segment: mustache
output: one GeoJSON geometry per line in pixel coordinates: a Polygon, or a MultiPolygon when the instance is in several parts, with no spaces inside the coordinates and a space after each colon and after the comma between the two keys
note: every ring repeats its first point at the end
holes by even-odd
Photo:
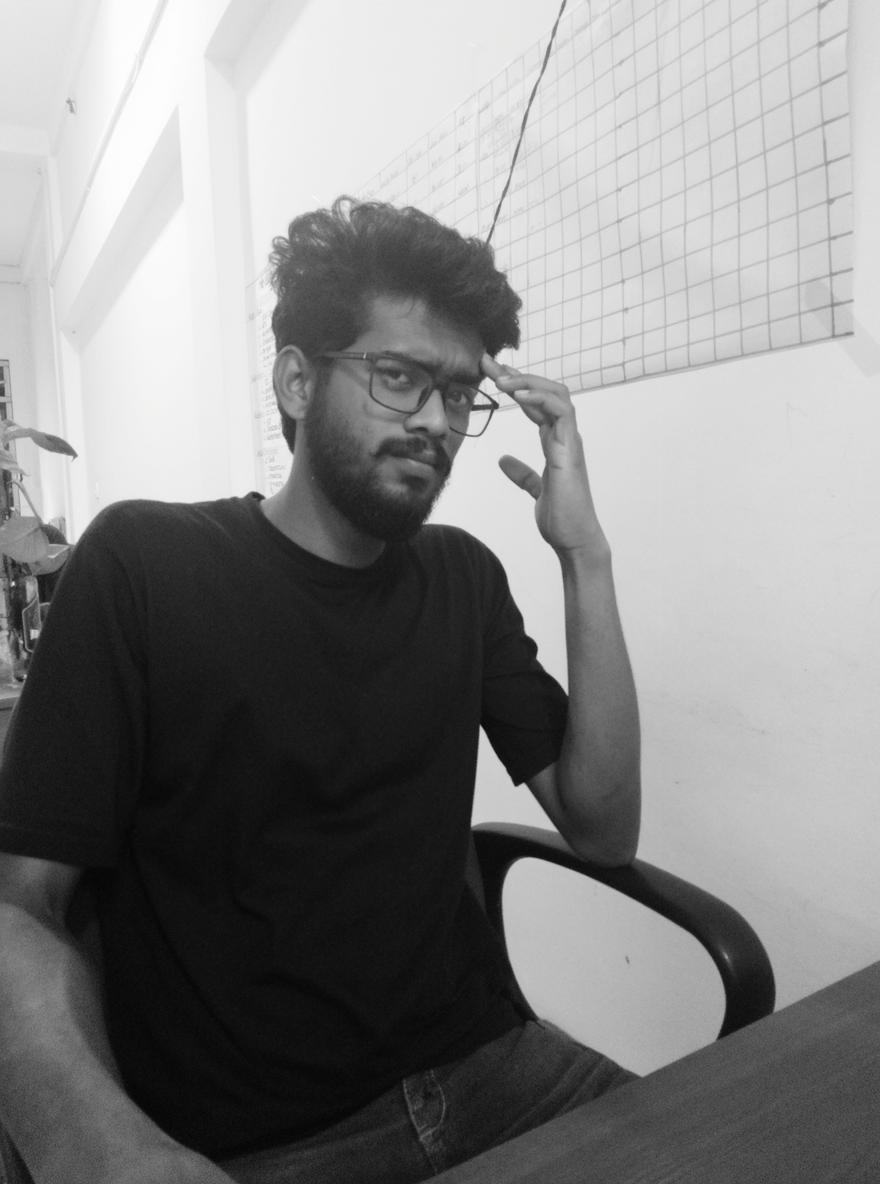
{"type": "Polygon", "coordinates": [[[443,446],[429,441],[421,437],[402,439],[389,439],[380,444],[376,452],[376,457],[389,456],[405,459],[415,459],[433,465],[444,478],[451,470],[451,459],[443,446]]]}

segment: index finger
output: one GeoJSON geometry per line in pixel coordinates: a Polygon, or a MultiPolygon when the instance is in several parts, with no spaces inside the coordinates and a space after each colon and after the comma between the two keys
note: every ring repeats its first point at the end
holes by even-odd
{"type": "Polygon", "coordinates": [[[516,368],[498,363],[485,352],[480,361],[482,372],[493,381],[501,391],[519,400],[522,397],[527,397],[529,393],[548,393],[556,395],[566,400],[570,400],[570,392],[565,384],[539,375],[524,373],[516,368]]]}
{"type": "Polygon", "coordinates": [[[493,380],[503,377],[509,373],[509,368],[498,362],[485,351],[480,360],[480,368],[486,376],[493,380]]]}

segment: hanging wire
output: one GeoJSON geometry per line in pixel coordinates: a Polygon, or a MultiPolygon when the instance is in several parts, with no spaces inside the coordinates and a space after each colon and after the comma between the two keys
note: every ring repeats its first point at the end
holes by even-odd
{"type": "Polygon", "coordinates": [[[501,209],[510,187],[516,163],[518,158],[530,112],[540,84],[547,67],[560,21],[567,4],[567,0],[562,0],[550,37],[540,70],[527,103],[507,178],[500,198],[497,204],[491,226],[486,239],[486,244],[490,243],[498,220],[501,209]]]}

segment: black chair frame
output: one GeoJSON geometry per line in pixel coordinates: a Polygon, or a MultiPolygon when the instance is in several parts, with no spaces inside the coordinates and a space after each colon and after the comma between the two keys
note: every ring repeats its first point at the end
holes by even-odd
{"type": "MultiPolygon", "coordinates": [[[[555,831],[509,823],[476,824],[472,832],[482,883],[481,903],[505,946],[502,900],[504,880],[513,864],[524,857],[540,859],[589,877],[645,906],[691,934],[709,954],[720,975],[725,994],[725,1010],[718,1039],[772,1013],[775,1003],[775,979],[766,950],[752,927],[733,907],[693,884],[640,859],[625,867],[605,867],[580,858],[555,831]]],[[[512,989],[527,1014],[535,1015],[517,983],[511,967],[512,989]]]]}

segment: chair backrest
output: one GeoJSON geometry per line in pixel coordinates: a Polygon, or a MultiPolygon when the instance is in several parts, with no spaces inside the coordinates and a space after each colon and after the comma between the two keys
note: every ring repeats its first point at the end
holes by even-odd
{"type": "Polygon", "coordinates": [[[486,904],[482,873],[472,832],[471,831],[465,873],[465,880],[481,907],[485,910],[486,904]]]}
{"type": "Polygon", "coordinates": [[[537,1017],[520,986],[509,955],[502,918],[500,897],[496,902],[495,909],[488,907],[483,869],[479,857],[473,832],[471,830],[465,873],[465,881],[488,918],[502,949],[507,965],[507,985],[506,992],[514,1005],[524,1017],[533,1019],[537,1017]]]}
{"type": "Polygon", "coordinates": [[[97,885],[96,878],[99,873],[86,873],[77,885],[67,912],[66,925],[90,963],[94,966],[102,980],[103,958],[100,929],[97,906],[97,885]]]}

